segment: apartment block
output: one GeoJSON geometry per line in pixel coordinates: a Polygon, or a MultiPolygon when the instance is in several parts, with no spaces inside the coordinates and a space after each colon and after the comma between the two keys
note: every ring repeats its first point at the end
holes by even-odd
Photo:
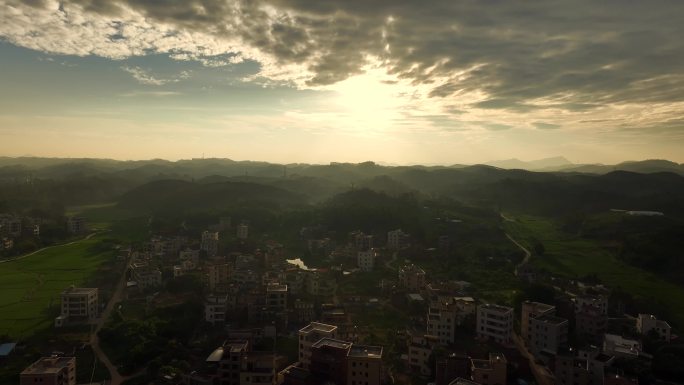
{"type": "Polygon", "coordinates": [[[51,357],[44,357],[35,362],[21,372],[20,377],[20,385],[33,385],[37,384],[46,385],[76,385],[76,357],[61,357],[53,356],[51,357]]]}
{"type": "Polygon", "coordinates": [[[152,288],[156,288],[162,286],[162,274],[160,270],[151,266],[146,262],[135,262],[130,265],[132,280],[136,282],[138,288],[143,291],[152,288]]]}
{"type": "Polygon", "coordinates": [[[68,217],[66,226],[69,233],[76,234],[82,234],[87,232],[88,230],[86,218],[82,217],[68,217]]]}
{"type": "Polygon", "coordinates": [[[476,308],[474,299],[470,297],[444,297],[437,300],[431,301],[428,311],[427,318],[427,334],[438,337],[440,344],[444,345],[453,344],[455,341],[455,330],[456,326],[461,325],[466,316],[475,313],[476,308]]]}
{"type": "Polygon", "coordinates": [[[436,374],[435,379],[436,385],[448,385],[452,384],[454,380],[459,379],[468,378],[470,371],[470,359],[465,353],[450,353],[445,357],[441,358],[436,361],[436,374]]]}
{"type": "Polygon", "coordinates": [[[477,307],[477,334],[479,338],[488,338],[500,343],[506,343],[510,341],[512,336],[513,328],[514,309],[509,307],[492,304],[484,304],[477,307]]]}
{"type": "Polygon", "coordinates": [[[607,328],[607,316],[600,307],[588,305],[578,310],[575,315],[575,330],[577,335],[593,343],[600,343],[607,328]]]}
{"type": "Polygon", "coordinates": [[[430,357],[435,347],[439,345],[440,342],[437,336],[426,334],[417,334],[417,333],[410,336],[408,347],[408,363],[412,371],[416,373],[419,373],[424,376],[431,376],[433,369],[430,364],[430,357]]]}
{"type": "Polygon", "coordinates": [[[390,250],[399,250],[403,248],[408,247],[410,243],[410,238],[409,234],[405,233],[400,229],[392,231],[387,232],[387,248],[390,250]]]}
{"type": "Polygon", "coordinates": [[[68,323],[77,322],[89,322],[95,320],[98,316],[98,288],[79,288],[72,286],[61,293],[61,310],[60,315],[55,320],[55,327],[61,327],[68,323]]]}
{"type": "Polygon", "coordinates": [[[347,356],[353,343],[329,338],[324,338],[311,345],[311,363],[309,369],[313,376],[317,379],[318,383],[322,384],[330,382],[336,384],[347,384],[347,363],[347,356]]]}
{"type": "Polygon", "coordinates": [[[243,224],[238,225],[236,231],[236,235],[238,239],[247,239],[249,234],[249,227],[247,224],[241,223],[243,224]]]}
{"type": "Polygon", "coordinates": [[[205,320],[208,322],[213,324],[218,323],[225,323],[228,309],[228,294],[222,295],[210,295],[206,300],[204,305],[205,307],[205,320]]]}

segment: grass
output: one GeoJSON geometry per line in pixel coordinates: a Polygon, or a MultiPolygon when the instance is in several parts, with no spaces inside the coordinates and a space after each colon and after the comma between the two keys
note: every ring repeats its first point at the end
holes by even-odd
{"type": "Polygon", "coordinates": [[[568,234],[560,230],[553,221],[543,218],[528,216],[517,216],[513,222],[505,220],[504,225],[507,232],[520,243],[532,250],[535,239],[541,242],[545,249],[544,256],[532,256],[531,263],[535,266],[561,276],[572,278],[579,278],[595,274],[603,283],[612,288],[620,288],[629,293],[636,299],[647,301],[658,300],[671,311],[675,318],[671,322],[681,327],[684,323],[684,287],[666,281],[652,273],[630,265],[620,260],[612,253],[596,242],[568,234]]]}
{"type": "Polygon", "coordinates": [[[57,315],[57,310],[50,310],[59,305],[59,293],[69,286],[82,284],[89,280],[102,264],[113,257],[112,250],[103,250],[97,247],[100,240],[97,236],[90,239],[78,241],[72,244],[53,247],[20,260],[0,264],[0,334],[6,334],[16,337],[26,337],[37,329],[46,328],[53,322],[52,317],[57,315]]]}

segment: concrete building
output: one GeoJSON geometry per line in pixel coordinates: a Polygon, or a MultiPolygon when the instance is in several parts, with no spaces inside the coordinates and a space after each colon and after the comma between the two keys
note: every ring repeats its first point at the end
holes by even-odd
{"type": "Polygon", "coordinates": [[[588,305],[589,306],[583,306],[575,315],[575,331],[578,336],[585,339],[590,342],[595,343],[600,343],[607,328],[607,316],[600,307],[588,305]]]}
{"type": "Polygon", "coordinates": [[[203,231],[201,239],[200,250],[204,251],[209,259],[218,255],[219,232],[203,231]]]}
{"type": "Polygon", "coordinates": [[[530,320],[536,317],[544,315],[555,315],[555,306],[550,305],[537,302],[527,301],[523,301],[521,309],[521,336],[525,344],[529,347],[530,335],[530,320]]]}
{"type": "Polygon", "coordinates": [[[60,357],[54,356],[52,357],[43,357],[22,371],[20,375],[20,385],[34,385],[38,384],[45,385],[76,385],[76,357],[60,357]]]}
{"type": "Polygon", "coordinates": [[[481,359],[471,359],[471,378],[473,381],[482,385],[503,385],[507,384],[507,360],[503,354],[498,354],[490,353],[489,358],[485,360],[481,359]]]}
{"type": "Polygon", "coordinates": [[[379,346],[357,345],[352,345],[347,354],[347,385],[380,385],[383,381],[383,369],[382,360],[383,348],[379,346]]]}
{"type": "Polygon", "coordinates": [[[207,363],[213,363],[218,365],[217,372],[217,379],[216,383],[220,385],[240,385],[241,363],[243,355],[249,350],[249,343],[245,340],[228,341],[214,351],[207,359],[207,363]]]}
{"type": "Polygon", "coordinates": [[[465,353],[450,353],[445,357],[441,358],[436,361],[436,374],[435,379],[436,385],[449,385],[455,380],[461,378],[468,378],[470,371],[470,359],[465,353]]]}
{"type": "Polygon", "coordinates": [[[361,271],[368,272],[373,271],[375,263],[375,251],[372,249],[364,251],[359,251],[357,254],[357,264],[361,271]]]}
{"type": "Polygon", "coordinates": [[[653,332],[658,335],[660,339],[666,342],[670,342],[671,338],[671,326],[667,322],[662,320],[658,320],[654,315],[646,314],[639,314],[637,318],[636,325],[638,332],[643,335],[648,335],[653,332]]]}
{"type": "Polygon", "coordinates": [[[513,325],[514,309],[509,307],[492,304],[484,304],[477,307],[477,334],[479,338],[488,338],[500,343],[507,343],[511,340],[513,329],[513,325]]]}
{"type": "Polygon", "coordinates": [[[232,276],[233,270],[232,264],[224,260],[215,260],[210,262],[206,265],[204,269],[205,273],[206,281],[210,290],[213,291],[217,290],[218,287],[222,285],[227,285],[230,281],[232,276]]]}
{"type": "Polygon", "coordinates": [[[578,351],[570,349],[561,349],[554,359],[554,363],[552,367],[556,385],[603,385],[606,370],[614,362],[614,357],[603,354],[597,349],[583,350],[578,351]]]}
{"type": "Polygon", "coordinates": [[[242,239],[243,240],[248,238],[249,232],[249,227],[247,224],[241,223],[243,224],[238,225],[236,229],[236,235],[238,239],[242,239]]]}
{"type": "Polygon", "coordinates": [[[287,304],[288,288],[286,284],[274,283],[267,285],[266,294],[266,305],[269,311],[280,312],[287,310],[287,304]]]}
{"type": "Polygon", "coordinates": [[[350,233],[349,236],[350,243],[353,245],[356,250],[363,251],[372,249],[374,245],[373,244],[374,236],[365,234],[362,232],[357,230],[350,233]]]}
{"type": "Polygon", "coordinates": [[[87,232],[88,230],[86,218],[82,217],[67,217],[67,232],[74,234],[82,234],[87,232]]]}
{"type": "Polygon", "coordinates": [[[444,345],[453,344],[455,341],[455,328],[463,323],[465,317],[475,313],[476,309],[475,300],[471,297],[438,297],[438,299],[430,302],[427,317],[427,334],[438,337],[440,344],[444,345]]]}
{"type": "Polygon", "coordinates": [[[60,315],[55,320],[55,327],[61,327],[68,323],[79,322],[91,322],[97,318],[99,314],[98,309],[98,288],[79,288],[72,286],[61,293],[61,310],[60,315]]]}
{"type": "Polygon", "coordinates": [[[417,292],[421,290],[425,287],[425,280],[426,274],[424,270],[412,264],[406,265],[399,269],[398,276],[399,286],[404,289],[411,292],[417,292]]]}
{"type": "Polygon", "coordinates": [[[337,326],[317,322],[313,322],[299,330],[299,361],[304,369],[309,369],[311,362],[311,348],[313,344],[324,338],[337,339],[337,326]]]}
{"type": "Polygon", "coordinates": [[[464,378],[457,378],[447,384],[450,385],[482,385],[480,384],[475,382],[464,378]]]}
{"type": "Polygon", "coordinates": [[[387,232],[387,248],[390,250],[399,250],[408,247],[410,243],[410,238],[409,234],[405,233],[400,229],[392,231],[387,232]]]}
{"type": "Polygon", "coordinates": [[[545,314],[531,319],[529,325],[529,348],[531,353],[538,358],[542,357],[542,354],[556,355],[560,348],[565,347],[568,341],[568,320],[548,314],[545,314]]]}
{"type": "Polygon", "coordinates": [[[418,373],[424,376],[431,376],[434,368],[430,364],[430,358],[435,347],[441,344],[437,336],[425,334],[417,334],[410,335],[408,346],[408,362],[409,366],[413,372],[418,373]]]}
{"type": "Polygon", "coordinates": [[[280,364],[282,360],[275,356],[273,352],[255,351],[244,353],[241,360],[240,373],[240,385],[273,385],[277,373],[282,366],[280,364]]]}

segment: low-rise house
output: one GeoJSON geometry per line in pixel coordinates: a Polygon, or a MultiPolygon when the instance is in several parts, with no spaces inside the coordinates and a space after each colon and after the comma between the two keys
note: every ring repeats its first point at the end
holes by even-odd
{"type": "Polygon", "coordinates": [[[34,385],[38,384],[53,385],[76,385],[76,357],[61,357],[53,356],[51,357],[44,357],[35,362],[21,372],[20,377],[20,385],[34,385]]]}
{"type": "Polygon", "coordinates": [[[509,307],[492,304],[484,304],[477,307],[477,334],[479,338],[488,338],[500,343],[507,343],[511,340],[513,329],[513,325],[514,309],[509,307]]]}
{"type": "Polygon", "coordinates": [[[646,314],[639,314],[637,318],[636,325],[638,332],[643,335],[648,335],[654,333],[662,340],[666,342],[670,342],[671,338],[671,326],[667,322],[662,320],[658,320],[654,315],[646,314]]]}
{"type": "Polygon", "coordinates": [[[485,360],[481,359],[471,359],[471,379],[475,382],[484,385],[503,385],[507,384],[507,361],[504,355],[499,353],[490,353],[489,358],[485,360]]]}

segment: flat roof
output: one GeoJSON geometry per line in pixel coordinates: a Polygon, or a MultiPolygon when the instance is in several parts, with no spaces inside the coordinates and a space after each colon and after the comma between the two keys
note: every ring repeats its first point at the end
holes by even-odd
{"type": "Polygon", "coordinates": [[[564,318],[551,315],[543,315],[539,317],[535,317],[533,320],[535,321],[558,325],[569,322],[564,318]]]}
{"type": "Polygon", "coordinates": [[[324,346],[327,346],[339,349],[348,349],[353,345],[349,342],[344,341],[326,337],[326,338],[321,339],[312,345],[312,347],[316,347],[316,348],[324,346]]]}
{"type": "Polygon", "coordinates": [[[484,304],[479,307],[484,308],[489,310],[493,310],[498,312],[505,313],[512,312],[513,308],[505,306],[494,304],[484,304]]]}
{"type": "Polygon", "coordinates": [[[363,357],[372,358],[381,358],[383,351],[383,347],[379,346],[359,345],[353,345],[349,351],[348,356],[351,357],[365,358],[363,357]]]}
{"type": "Polygon", "coordinates": [[[62,294],[88,294],[93,292],[93,291],[97,292],[99,290],[96,288],[87,288],[73,287],[69,287],[62,292],[62,294]]]}
{"type": "Polygon", "coordinates": [[[308,333],[314,331],[318,331],[322,332],[329,333],[337,329],[337,326],[318,322],[311,322],[310,324],[299,330],[300,332],[304,333],[308,333]]]}
{"type": "Polygon", "coordinates": [[[449,385],[479,385],[479,383],[474,382],[470,380],[462,378],[458,378],[449,383],[449,385]]]}
{"type": "Polygon", "coordinates": [[[539,302],[529,301],[525,301],[524,304],[527,305],[531,305],[536,310],[543,311],[547,311],[555,308],[555,306],[539,302]]]}
{"type": "Polygon", "coordinates": [[[75,357],[43,357],[22,371],[21,375],[55,374],[68,367],[70,363],[75,362],[75,357]]]}

